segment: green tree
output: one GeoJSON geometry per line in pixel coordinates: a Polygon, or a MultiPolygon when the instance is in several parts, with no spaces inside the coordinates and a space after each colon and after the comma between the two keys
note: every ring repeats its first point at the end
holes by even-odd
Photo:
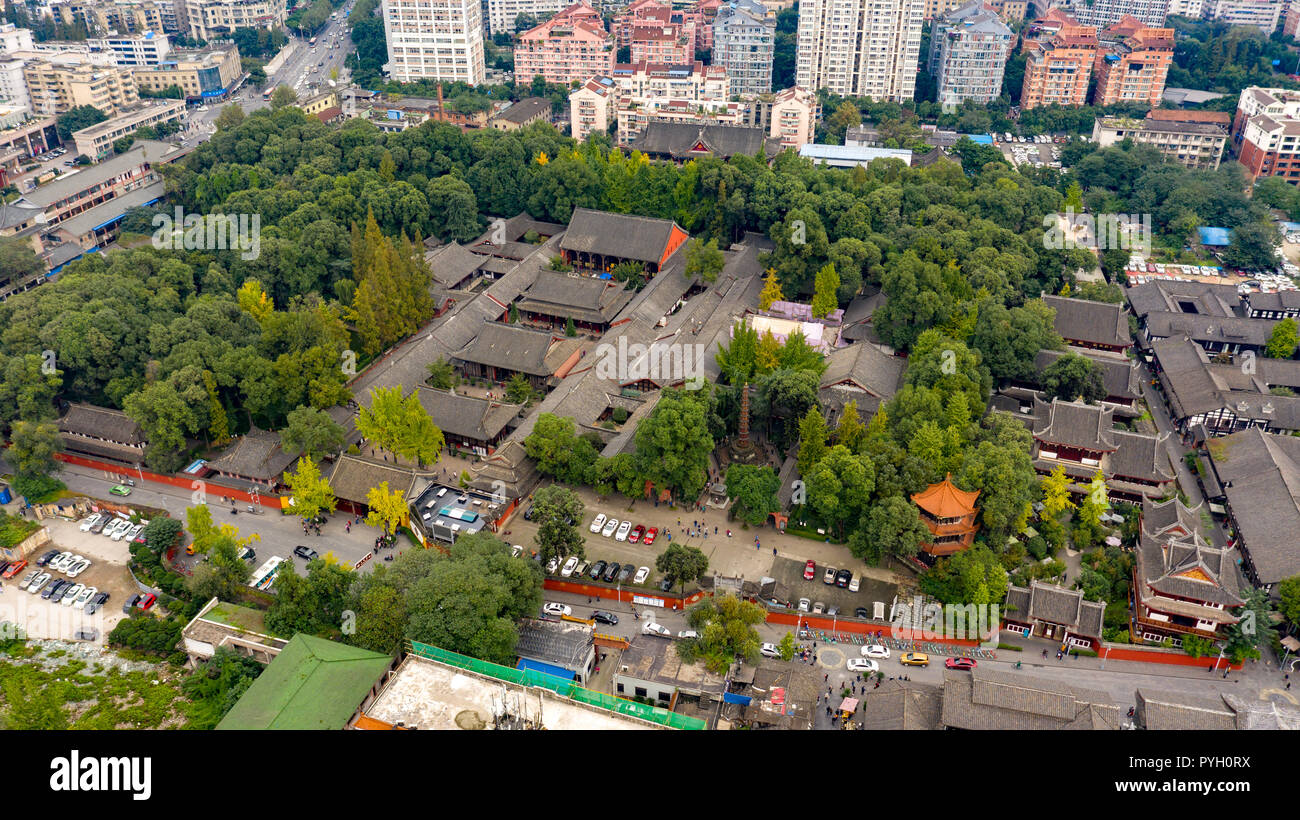
{"type": "MultiPolygon", "coordinates": [[[[440,356],[428,364],[428,370],[430,375],[428,384],[435,389],[448,390],[456,384],[456,375],[453,367],[444,357],[440,356]]],[[[511,320],[517,321],[517,318],[511,320]]]]}
{"type": "Polygon", "coordinates": [[[62,451],[62,443],[57,424],[47,421],[15,421],[11,427],[10,444],[6,457],[14,469],[18,477],[30,479],[48,476],[58,469],[58,463],[54,456],[62,451]]]}
{"type": "Polygon", "coordinates": [[[233,103],[223,107],[215,121],[215,127],[217,131],[228,130],[233,129],[244,121],[245,117],[243,110],[238,104],[233,103]]]}
{"type": "Polygon", "coordinates": [[[775,269],[769,269],[764,280],[764,286],[759,296],[759,306],[760,310],[768,310],[774,302],[784,300],[780,284],[777,278],[775,269]]]}
{"type": "Polygon", "coordinates": [[[836,272],[834,264],[829,263],[818,271],[815,278],[814,295],[811,306],[813,317],[822,318],[830,315],[838,306],[838,292],[840,285],[840,277],[836,272]]]}
{"type": "Polygon", "coordinates": [[[780,658],[784,661],[788,662],[793,659],[796,647],[793,633],[787,632],[782,639],[777,645],[780,658]]]}
{"type": "Polygon", "coordinates": [[[579,529],[585,508],[583,503],[576,493],[566,487],[551,485],[537,490],[533,497],[533,522],[537,527],[536,539],[543,564],[554,558],[562,564],[569,556],[585,557],[585,539],[579,529]]]}
{"type": "Polygon", "coordinates": [[[324,411],[310,406],[300,406],[289,413],[286,427],[280,431],[281,445],[285,453],[291,455],[303,455],[316,459],[337,453],[341,449],[345,439],[345,430],[324,411]]]}
{"type": "Polygon", "coordinates": [[[709,454],[715,449],[706,414],[706,397],[695,395],[700,392],[670,389],[662,392],[660,399],[652,412],[642,419],[635,432],[635,462],[638,473],[654,483],[657,489],[671,489],[679,498],[696,498],[703,489],[707,479],[709,454]]]}
{"type": "Polygon", "coordinates": [[[0,272],[4,272],[0,283],[17,285],[45,274],[45,265],[33,249],[30,242],[13,237],[0,237],[0,272]]]}
{"type": "Polygon", "coordinates": [[[403,457],[417,462],[422,469],[426,464],[436,464],[445,443],[444,436],[424,408],[415,392],[403,399],[400,386],[389,389],[378,388],[372,389],[370,406],[360,408],[356,424],[358,431],[366,438],[403,457]]]}
{"type": "Polygon", "coordinates": [[[848,544],[850,553],[874,566],[885,556],[911,557],[916,555],[922,545],[930,540],[931,534],[922,522],[915,506],[902,496],[889,496],[872,505],[864,518],[862,527],[851,534],[848,544]]]}
{"type": "Polygon", "coordinates": [[[934,568],[922,574],[919,584],[922,591],[945,604],[966,604],[987,605],[1001,602],[1005,598],[1009,583],[1007,572],[996,554],[983,545],[977,545],[971,548],[938,560],[934,568]]]}
{"type": "Polygon", "coordinates": [[[1265,221],[1254,221],[1239,225],[1231,230],[1230,243],[1222,258],[1225,265],[1230,267],[1253,271],[1273,270],[1281,266],[1276,250],[1281,244],[1281,232],[1275,224],[1265,221]]]}
{"type": "Polygon", "coordinates": [[[1102,369],[1096,362],[1084,356],[1072,353],[1058,358],[1044,369],[1041,380],[1046,400],[1057,398],[1066,401],[1082,401],[1086,403],[1094,404],[1105,398],[1107,394],[1104,384],[1102,369]]]}
{"type": "Polygon", "coordinates": [[[856,401],[849,401],[844,407],[841,413],[840,419],[835,429],[835,442],[843,445],[853,452],[858,452],[866,437],[866,429],[860,419],[856,401]]]}
{"type": "Polygon", "coordinates": [[[1271,630],[1269,617],[1272,607],[1266,592],[1255,588],[1244,590],[1243,596],[1245,604],[1238,613],[1239,621],[1226,627],[1224,646],[1225,653],[1235,664],[1247,659],[1256,659],[1260,657],[1260,647],[1268,644],[1271,630]]]}
{"type": "Polygon", "coordinates": [[[715,674],[723,674],[730,668],[736,657],[743,657],[752,663],[757,661],[761,642],[755,626],[765,620],[765,610],[756,604],[740,600],[733,595],[725,595],[720,597],[706,598],[688,611],[688,623],[701,637],[688,643],[679,644],[678,649],[684,661],[690,663],[697,659],[703,660],[707,668],[715,674]]]}
{"type": "Polygon", "coordinates": [[[827,452],[827,439],[828,431],[825,419],[819,407],[811,407],[800,423],[800,443],[797,461],[798,472],[802,476],[806,476],[827,452]]]}
{"type": "Polygon", "coordinates": [[[1294,626],[1300,626],[1300,575],[1284,579],[1279,585],[1279,596],[1278,609],[1290,624],[1294,626]]]}
{"type": "Polygon", "coordinates": [[[581,485],[589,482],[598,454],[591,442],[576,435],[573,419],[548,413],[540,413],[534,425],[533,430],[524,442],[526,454],[536,462],[538,471],[564,484],[581,485]]]}
{"type": "Polygon", "coordinates": [[[690,241],[687,248],[686,263],[684,269],[684,275],[689,278],[700,277],[706,282],[711,283],[715,282],[724,265],[724,254],[719,250],[717,240],[711,238],[707,243],[697,238],[690,241]]]}
{"type": "Polygon", "coordinates": [[[778,495],[780,487],[780,480],[775,470],[769,466],[734,464],[728,468],[725,478],[728,496],[736,501],[734,512],[737,518],[753,526],[763,526],[771,513],[781,510],[778,495]]]}
{"type": "Polygon", "coordinates": [[[530,381],[521,373],[515,373],[506,384],[505,393],[507,399],[511,402],[518,404],[529,404],[534,397],[535,392],[530,381]]]}
{"type": "Polygon", "coordinates": [[[662,553],[656,557],[655,565],[657,570],[678,585],[680,591],[684,593],[685,585],[703,577],[708,569],[708,558],[699,549],[679,543],[673,543],[662,553]]]}
{"type": "Polygon", "coordinates": [[[1297,346],[1300,342],[1300,333],[1295,319],[1288,317],[1278,322],[1271,331],[1266,347],[1265,356],[1271,358],[1288,359],[1294,356],[1297,346]]]}
{"type": "Polygon", "coordinates": [[[1063,466],[1058,464],[1049,475],[1042,478],[1041,482],[1044,508],[1042,512],[1043,518],[1055,518],[1065,511],[1076,507],[1070,488],[1072,481],[1066,474],[1063,466]]]}
{"type": "Polygon", "coordinates": [[[379,527],[387,534],[395,534],[398,528],[406,525],[409,515],[403,490],[389,492],[388,483],[384,480],[379,487],[370,488],[367,492],[367,503],[369,510],[366,519],[366,524],[379,527]]]}
{"type": "Polygon", "coordinates": [[[828,449],[826,454],[805,477],[808,506],[829,529],[842,537],[852,522],[857,521],[866,510],[868,500],[875,487],[875,472],[872,463],[865,457],[854,454],[841,444],[828,449]]]}
{"type": "Polygon", "coordinates": [[[270,101],[270,106],[273,111],[279,110],[288,106],[295,105],[298,101],[297,95],[293,89],[285,85],[281,85],[276,87],[272,94],[270,101]]]}
{"type": "Polygon", "coordinates": [[[97,108],[89,105],[80,105],[72,108],[57,117],[56,129],[61,141],[69,141],[73,132],[98,124],[107,120],[108,116],[97,108]]]}

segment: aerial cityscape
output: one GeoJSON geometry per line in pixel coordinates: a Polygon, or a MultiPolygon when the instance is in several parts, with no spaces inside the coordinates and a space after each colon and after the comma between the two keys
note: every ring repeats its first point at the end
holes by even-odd
{"type": "MultiPolygon", "coordinates": [[[[1300,723],[1300,364],[1300,0],[21,0],[0,0],[0,721],[6,729],[431,730],[1300,730],[1300,723]]],[[[75,751],[54,761],[51,789],[83,790],[99,763],[75,751]]],[[[1183,791],[1248,791],[1221,759],[1183,791]]],[[[1135,771],[1175,765],[1154,757],[1124,763],[1135,771]]]]}

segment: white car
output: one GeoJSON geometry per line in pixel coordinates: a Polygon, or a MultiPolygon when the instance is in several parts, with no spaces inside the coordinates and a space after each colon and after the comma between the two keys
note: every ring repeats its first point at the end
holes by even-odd
{"type": "Polygon", "coordinates": [[[694,630],[685,630],[677,633],[677,637],[680,639],[699,639],[699,633],[694,630]]]}
{"type": "Polygon", "coordinates": [[[511,557],[517,558],[521,556],[524,550],[524,548],[520,545],[513,545],[511,549],[511,557]]]}
{"type": "Polygon", "coordinates": [[[87,532],[102,519],[102,514],[98,513],[95,513],[82,521],[79,528],[83,532],[87,532]]]}
{"type": "Polygon", "coordinates": [[[569,577],[573,574],[574,570],[577,566],[579,559],[575,556],[571,556],[565,563],[561,571],[561,575],[564,577],[569,577]]]}
{"type": "Polygon", "coordinates": [[[571,607],[559,603],[547,602],[543,607],[543,612],[548,615],[561,616],[571,615],[572,611],[571,607]]]}
{"type": "Polygon", "coordinates": [[[115,542],[120,541],[135,527],[131,522],[127,521],[116,529],[110,538],[115,542]]]}
{"type": "Polygon", "coordinates": [[[605,524],[607,517],[605,514],[601,513],[596,516],[589,528],[591,533],[600,533],[605,524]]]}
{"type": "Polygon", "coordinates": [[[648,567],[642,566],[637,571],[632,583],[636,584],[641,584],[645,582],[648,577],[650,571],[648,567]]]}
{"type": "Polygon", "coordinates": [[[886,646],[873,644],[862,646],[860,650],[862,655],[867,658],[880,659],[888,659],[890,656],[890,650],[886,646]]]}
{"type": "Polygon", "coordinates": [[[601,532],[602,536],[607,537],[612,536],[621,523],[616,519],[610,517],[606,522],[601,532]]]}
{"type": "Polygon", "coordinates": [[[655,635],[668,638],[672,638],[672,632],[665,627],[656,623],[646,623],[643,627],[643,634],[655,635]]]}
{"type": "Polygon", "coordinates": [[[34,580],[42,574],[40,570],[37,569],[30,572],[22,578],[18,585],[19,589],[24,590],[28,588],[34,580]]]}
{"type": "Polygon", "coordinates": [[[91,561],[83,558],[74,564],[65,572],[70,579],[76,577],[91,566],[91,561]]]}
{"type": "Polygon", "coordinates": [[[780,657],[780,651],[776,644],[770,643],[763,643],[760,648],[760,652],[763,656],[771,658],[776,658],[780,657]]]}
{"type": "Polygon", "coordinates": [[[47,569],[53,572],[62,572],[66,563],[70,563],[73,558],[73,553],[64,551],[49,562],[47,569]]]}
{"type": "Polygon", "coordinates": [[[548,563],[545,570],[547,574],[553,574],[556,572],[558,565],[558,558],[552,558],[548,563]]]}
{"type": "Polygon", "coordinates": [[[53,578],[52,574],[48,572],[44,572],[37,576],[27,587],[27,591],[33,594],[39,593],[44,586],[53,578]]]}
{"type": "Polygon", "coordinates": [[[855,575],[851,580],[849,584],[848,588],[850,592],[855,592],[859,591],[860,587],[860,577],[855,575]]]}
{"type": "Polygon", "coordinates": [[[62,595],[58,602],[65,606],[71,606],[76,597],[84,591],[85,587],[83,584],[77,584],[68,588],[62,595]]]}
{"type": "Polygon", "coordinates": [[[810,612],[811,607],[811,603],[810,599],[806,598],[801,598],[798,603],[798,610],[804,612],[810,612]]]}
{"type": "Polygon", "coordinates": [[[129,526],[129,521],[118,518],[108,524],[101,533],[103,536],[111,538],[121,530],[124,525],[129,526]]]}
{"type": "Polygon", "coordinates": [[[861,658],[849,658],[847,661],[847,670],[851,672],[860,672],[873,673],[879,671],[879,666],[875,661],[861,658]]]}
{"type": "Polygon", "coordinates": [[[626,541],[632,526],[630,521],[623,521],[620,525],[615,536],[615,541],[626,541]]]}
{"type": "Polygon", "coordinates": [[[83,609],[86,603],[87,603],[98,594],[98,588],[91,586],[84,589],[77,597],[72,605],[83,609]]]}

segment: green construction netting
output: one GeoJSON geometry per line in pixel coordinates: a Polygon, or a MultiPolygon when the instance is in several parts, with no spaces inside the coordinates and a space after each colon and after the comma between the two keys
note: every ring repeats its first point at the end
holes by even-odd
{"type": "Polygon", "coordinates": [[[672,728],[686,730],[701,730],[706,728],[706,722],[698,718],[677,714],[661,708],[634,702],[586,689],[569,680],[535,670],[511,668],[466,656],[419,642],[409,641],[409,651],[413,654],[490,677],[523,686],[548,689],[563,697],[592,706],[672,728]]]}

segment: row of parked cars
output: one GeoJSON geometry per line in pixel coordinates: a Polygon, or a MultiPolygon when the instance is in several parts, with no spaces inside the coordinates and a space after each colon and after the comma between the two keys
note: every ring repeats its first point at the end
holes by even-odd
{"type": "Polygon", "coordinates": [[[138,539],[145,526],[143,523],[135,524],[128,519],[108,512],[93,513],[79,524],[80,531],[104,535],[114,541],[132,541],[138,539]]]}
{"type": "Polygon", "coordinates": [[[590,532],[600,534],[605,537],[613,537],[616,541],[634,543],[641,542],[648,546],[654,543],[657,537],[658,527],[647,528],[640,524],[634,525],[629,521],[620,521],[614,518],[609,518],[602,513],[596,516],[589,528],[590,532]]]}
{"type": "Polygon", "coordinates": [[[94,614],[110,597],[109,593],[100,591],[95,587],[70,580],[90,566],[91,561],[69,552],[51,550],[36,560],[37,568],[28,572],[19,583],[19,589],[40,595],[43,599],[69,607],[81,607],[87,616],[94,614]],[[68,574],[69,579],[55,579],[54,573],[68,574]]]}

